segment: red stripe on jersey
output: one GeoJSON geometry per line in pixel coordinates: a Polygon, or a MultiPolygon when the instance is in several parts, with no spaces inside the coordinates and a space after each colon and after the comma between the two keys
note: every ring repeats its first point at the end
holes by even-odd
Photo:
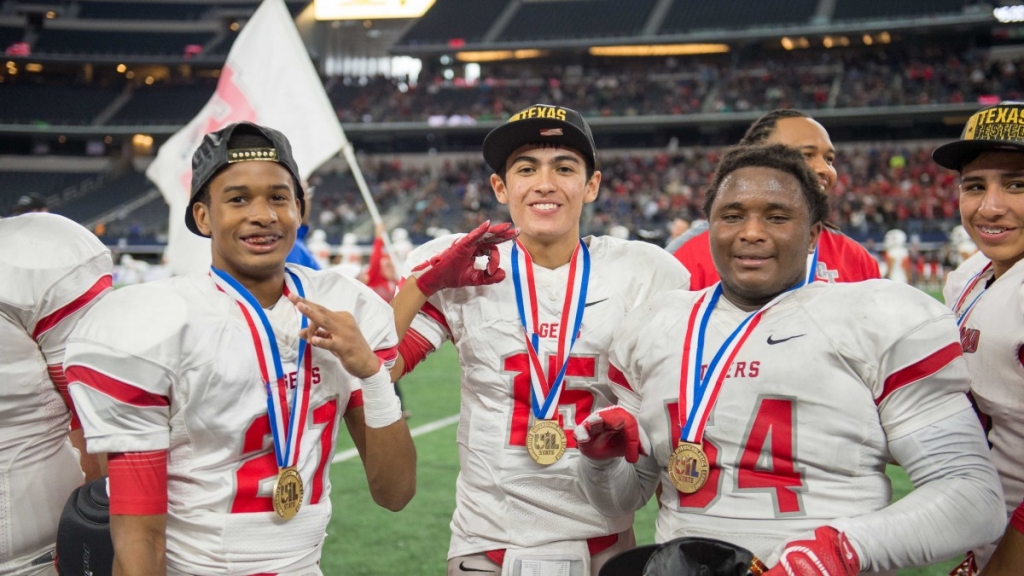
{"type": "MultiPolygon", "coordinates": [[[[588,550],[591,556],[598,554],[616,544],[618,540],[618,534],[612,534],[610,535],[594,537],[587,539],[588,550]]],[[[485,552],[486,556],[493,562],[502,567],[507,549],[498,549],[485,552]]]]}
{"type": "Polygon", "coordinates": [[[58,364],[47,366],[48,374],[70,411],[71,416],[70,429],[75,430],[81,429],[81,424],[71,397],[68,390],[68,382],[62,366],[58,364]]]}
{"type": "Polygon", "coordinates": [[[441,311],[428,302],[421,307],[420,312],[425,314],[443,326],[446,332],[451,333],[450,327],[441,311]]]}
{"type": "Polygon", "coordinates": [[[430,342],[424,337],[413,329],[409,329],[397,348],[403,360],[403,367],[402,376],[408,373],[434,349],[430,342]]]}
{"type": "Polygon", "coordinates": [[[73,365],[68,367],[65,373],[69,383],[81,383],[122,403],[140,407],[165,407],[170,405],[168,397],[151,393],[84,366],[73,365]]]}
{"type": "Polygon", "coordinates": [[[150,451],[108,454],[108,466],[110,499],[109,506],[110,514],[123,515],[151,515],[166,514],[168,507],[167,474],[167,450],[150,451]]]}
{"type": "Polygon", "coordinates": [[[1013,528],[1019,532],[1024,533],[1024,501],[1022,504],[1017,507],[1012,515],[1010,520],[1010,524],[1013,528]]]}
{"type": "Polygon", "coordinates": [[[32,335],[33,339],[38,340],[40,336],[54,327],[63,320],[81,309],[87,305],[106,290],[112,288],[112,279],[111,275],[105,275],[96,281],[87,291],[71,302],[41,319],[34,328],[32,335]]]}
{"type": "Polygon", "coordinates": [[[876,405],[880,405],[890,394],[907,385],[918,381],[934,374],[962,355],[962,347],[958,342],[950,344],[916,363],[899,370],[887,377],[884,383],[882,393],[876,401],[876,405]]]}
{"type": "Polygon", "coordinates": [[[381,361],[385,364],[392,362],[397,358],[398,354],[398,346],[388,348],[384,349],[375,350],[375,353],[381,361]]]}
{"type": "Polygon", "coordinates": [[[609,363],[608,376],[610,381],[630,391],[634,391],[623,373],[615,366],[609,363]]]}
{"type": "Polygon", "coordinates": [[[352,409],[359,408],[364,406],[363,393],[361,389],[352,392],[349,399],[348,403],[346,407],[346,413],[352,409]]]}

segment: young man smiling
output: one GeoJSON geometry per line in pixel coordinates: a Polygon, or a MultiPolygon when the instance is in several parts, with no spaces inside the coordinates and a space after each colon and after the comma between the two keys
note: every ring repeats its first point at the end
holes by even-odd
{"type": "MultiPolygon", "coordinates": [[[[818,122],[801,111],[790,109],[777,109],[765,114],[752,123],[738,145],[745,146],[768,144],[782,144],[799,150],[818,181],[822,195],[826,197],[837,183],[837,172],[834,163],[836,152],[827,130],[818,122]]],[[[808,258],[811,267],[808,276],[811,280],[833,283],[856,282],[880,277],[878,262],[862,246],[826,223],[819,234],[816,248],[808,258]]],[[[691,273],[691,289],[698,290],[712,285],[720,279],[711,256],[707,232],[693,236],[681,245],[668,247],[691,273]]]]}
{"type": "Polygon", "coordinates": [[[591,128],[576,111],[539,103],[520,112],[486,136],[482,154],[494,173],[489,180],[499,202],[508,206],[514,229],[510,225],[482,226],[470,233],[437,239],[409,254],[414,271],[392,303],[400,336],[405,332],[394,374],[396,378],[450,339],[456,346],[462,368],[462,408],[458,434],[461,471],[457,483],[448,566],[449,576],[480,572],[520,575],[530,566],[580,576],[595,575],[607,558],[634,545],[631,512],[605,518],[584,500],[573,471],[577,453],[572,432],[588,415],[616,401],[607,376],[607,354],[621,317],[649,296],[688,285],[688,273],[666,251],[652,245],[602,237],[579,238],[579,222],[584,205],[597,198],[601,180],[591,128]]]}
{"type": "Polygon", "coordinates": [[[65,366],[91,451],[109,453],[111,533],[117,574],[239,574],[320,575],[318,564],[331,508],[328,469],[342,417],[360,453],[374,501],[390,510],[402,509],[415,489],[415,451],[388,373],[397,353],[393,318],[387,305],[366,287],[340,276],[285,265],[301,219],[303,193],[289,143],[280,132],[250,123],[237,123],[205,136],[193,157],[192,200],[184,218],[191,232],[211,238],[212,266],[209,272],[114,291],[107,306],[93,308],[70,338],[65,366]]]}
{"type": "MultiPolygon", "coordinates": [[[[937,164],[960,172],[960,210],[963,227],[980,251],[948,275],[944,291],[945,301],[956,315],[962,348],[972,377],[971,393],[989,428],[988,435],[992,457],[999,472],[1005,496],[1007,519],[1024,499],[1024,329],[1024,247],[1024,139],[1021,135],[1020,123],[1024,117],[1024,102],[1004,102],[977,112],[968,121],[959,140],[941,146],[934,151],[933,158],[937,164]]],[[[974,550],[974,556],[979,566],[985,566],[994,548],[994,543],[974,550]]]]}
{"type": "Polygon", "coordinates": [[[662,482],[656,540],[662,542],[684,535],[710,537],[744,547],[773,566],[765,575],[844,576],[925,564],[952,556],[967,542],[985,542],[996,532],[1001,502],[995,471],[984,449],[984,439],[964,393],[969,384],[952,317],[937,301],[910,287],[884,281],[843,284],[807,283],[807,254],[813,250],[828,211],[827,201],[799,152],[781,145],[739,148],[724,156],[706,198],[712,256],[722,281],[698,292],[670,292],[651,299],[624,319],[611,351],[611,374],[621,406],[596,414],[577,429],[581,483],[591,502],[609,516],[640,508],[662,482]],[[894,459],[906,468],[917,489],[890,506],[891,489],[884,467],[894,459]]]}

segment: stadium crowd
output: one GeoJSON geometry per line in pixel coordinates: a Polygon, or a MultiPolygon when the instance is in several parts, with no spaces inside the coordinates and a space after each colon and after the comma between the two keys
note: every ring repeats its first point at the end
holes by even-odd
{"type": "Polygon", "coordinates": [[[534,101],[573,103],[585,116],[675,115],[702,112],[765,111],[776,108],[813,109],[974,102],[997,94],[1008,100],[1024,95],[1024,75],[1021,59],[992,60],[975,52],[935,46],[924,46],[912,49],[890,47],[844,51],[813,50],[787,53],[785,60],[760,54],[745,56],[714,55],[702,57],[649,59],[642,67],[633,62],[598,60],[585,64],[519,63],[515,65],[492,65],[482,69],[481,78],[474,83],[423,74],[413,86],[407,80],[383,77],[338,79],[329,94],[342,122],[391,122],[424,121],[432,118],[471,121],[499,120],[534,101]]]}

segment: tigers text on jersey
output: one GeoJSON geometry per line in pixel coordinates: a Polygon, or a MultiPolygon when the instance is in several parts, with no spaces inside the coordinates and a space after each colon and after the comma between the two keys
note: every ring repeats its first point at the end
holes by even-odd
{"type": "MultiPolygon", "coordinates": [[[[815,281],[835,283],[857,282],[881,277],[877,261],[859,244],[850,238],[826,227],[822,229],[818,242],[818,259],[815,269],[815,281]]],[[[705,231],[688,240],[675,251],[674,255],[686,268],[691,274],[690,290],[698,290],[711,286],[719,281],[719,276],[711,256],[709,232],[705,231]]]]}
{"type": "MultiPolygon", "coordinates": [[[[359,380],[346,372],[332,353],[312,347],[311,394],[297,465],[304,484],[304,503],[296,516],[285,523],[273,512],[271,490],[277,474],[266,394],[249,326],[233,298],[218,290],[209,274],[198,274],[120,289],[89,312],[69,339],[66,363],[74,399],[80,411],[91,452],[134,452],[168,449],[167,563],[170,574],[246,574],[274,572],[316,565],[331,512],[329,470],[341,419],[346,411],[362,404],[359,380]]],[[[289,266],[301,279],[307,299],[331,309],[351,312],[372,349],[391,366],[396,356],[397,339],[390,307],[364,285],[338,275],[289,266]]],[[[295,386],[299,319],[295,308],[284,296],[266,314],[273,328],[290,388],[295,386]]]]}
{"type": "MultiPolygon", "coordinates": [[[[991,429],[987,435],[993,449],[991,453],[1003,487],[1008,518],[1024,498],[1024,364],[1024,265],[1019,261],[986,289],[986,285],[993,277],[990,261],[980,252],[975,254],[949,275],[943,292],[945,301],[952,308],[974,277],[980,275],[972,290],[962,296],[963,303],[954,313],[959,317],[968,311],[960,327],[960,336],[965,358],[972,377],[971,392],[980,410],[991,419],[991,429]]],[[[994,545],[977,551],[979,562],[983,565],[994,550],[994,545]]]]}
{"type": "MultiPolygon", "coordinates": [[[[888,506],[892,490],[884,469],[891,458],[886,443],[944,419],[968,406],[964,393],[969,383],[950,314],[936,301],[912,288],[879,279],[855,284],[812,283],[793,292],[765,312],[729,366],[702,439],[711,468],[706,485],[694,494],[680,494],[669,481],[665,467],[681,433],[678,412],[683,351],[691,309],[704,292],[671,292],[654,298],[624,320],[610,356],[621,405],[637,416],[651,443],[660,469],[662,492],[656,539],[659,543],[683,535],[715,538],[743,546],[764,559],[787,540],[838,518],[858,516],[888,506]]],[[[727,336],[749,315],[722,297],[708,322],[701,366],[706,368],[727,336]]]]}
{"type": "Polygon", "coordinates": [[[18,575],[38,572],[39,566],[31,566],[31,562],[54,548],[58,520],[69,493],[84,481],[78,455],[68,440],[70,413],[48,373],[47,366],[60,366],[63,362],[65,341],[78,319],[110,288],[112,263],[108,250],[90,232],[64,217],[51,214],[28,214],[0,220],[0,334],[0,573],[18,575]]]}
{"type": "MultiPolygon", "coordinates": [[[[567,364],[564,389],[558,401],[557,417],[567,434],[568,450],[556,463],[543,467],[531,459],[524,444],[532,419],[530,405],[530,369],[510,268],[512,241],[499,245],[501,267],[506,271],[506,279],[496,285],[437,291],[414,321],[411,330],[426,338],[435,349],[449,338],[455,343],[462,368],[462,407],[458,435],[461,471],[457,481],[456,508],[451,525],[453,536],[448,558],[514,546],[525,547],[562,540],[578,540],[620,532],[632,526],[632,517],[606,518],[588,504],[575,479],[574,462],[578,456],[572,429],[592,412],[616,401],[607,381],[607,353],[622,317],[652,294],[687,286],[689,274],[667,252],[653,245],[604,237],[588,237],[592,269],[579,335],[567,364]]],[[[568,264],[553,270],[534,266],[536,300],[539,310],[540,358],[547,372],[554,363],[569,270],[568,264]]],[[[458,236],[449,236],[427,244],[410,254],[409,264],[420,263],[449,246],[458,236]]]]}

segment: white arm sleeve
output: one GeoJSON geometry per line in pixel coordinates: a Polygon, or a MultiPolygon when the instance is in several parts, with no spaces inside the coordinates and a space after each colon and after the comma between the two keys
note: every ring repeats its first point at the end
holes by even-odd
{"type": "Polygon", "coordinates": [[[833,521],[828,524],[847,534],[858,553],[863,571],[870,572],[930,564],[949,558],[999,537],[1005,524],[1002,490],[982,431],[973,410],[965,409],[940,422],[888,442],[890,453],[906,470],[916,489],[901,500],[879,511],[858,517],[833,521]]]}
{"type": "MultiPolygon", "coordinates": [[[[651,497],[659,480],[660,468],[655,458],[641,455],[636,464],[630,464],[622,457],[599,460],[594,460],[581,455],[577,462],[577,474],[582,488],[590,504],[607,517],[619,517],[631,514],[644,506],[651,497]]],[[[641,428],[640,434],[645,434],[641,428]]]]}

